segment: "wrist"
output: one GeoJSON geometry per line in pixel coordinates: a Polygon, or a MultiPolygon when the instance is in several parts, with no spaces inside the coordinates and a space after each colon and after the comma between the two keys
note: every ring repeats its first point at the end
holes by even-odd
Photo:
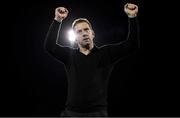
{"type": "Polygon", "coordinates": [[[133,18],[137,17],[137,14],[133,14],[135,15],[128,15],[129,18],[133,18]]]}
{"type": "Polygon", "coordinates": [[[53,19],[59,22],[62,22],[63,19],[58,17],[56,17],[53,19]]]}

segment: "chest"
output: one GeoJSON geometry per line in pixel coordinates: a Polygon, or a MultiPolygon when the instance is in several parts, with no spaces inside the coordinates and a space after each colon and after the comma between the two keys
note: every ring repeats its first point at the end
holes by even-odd
{"type": "Polygon", "coordinates": [[[92,70],[93,69],[95,69],[99,67],[100,61],[101,60],[100,55],[99,55],[96,53],[91,54],[87,55],[86,55],[79,53],[76,55],[75,56],[73,60],[73,63],[78,67],[76,68],[87,69],[88,68],[92,70]]]}

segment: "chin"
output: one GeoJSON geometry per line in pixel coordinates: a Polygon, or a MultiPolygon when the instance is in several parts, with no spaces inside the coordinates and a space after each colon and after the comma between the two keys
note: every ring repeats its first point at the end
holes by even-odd
{"type": "Polygon", "coordinates": [[[83,48],[90,49],[90,44],[88,44],[83,46],[85,47],[83,48]]]}

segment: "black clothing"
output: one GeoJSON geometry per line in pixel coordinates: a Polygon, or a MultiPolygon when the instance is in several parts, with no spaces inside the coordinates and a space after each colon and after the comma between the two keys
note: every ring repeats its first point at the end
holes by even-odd
{"type": "Polygon", "coordinates": [[[85,113],[83,111],[83,113],[72,111],[66,109],[62,112],[61,112],[60,116],[63,117],[108,117],[108,114],[106,110],[102,110],[93,112],[89,112],[85,113]]]}
{"type": "Polygon", "coordinates": [[[129,32],[126,40],[116,44],[112,44],[99,47],[94,46],[89,55],[85,55],[77,49],[75,49],[57,44],[57,40],[59,36],[60,26],[61,28],[61,23],[54,20],[51,25],[49,29],[45,43],[45,47],[48,52],[59,60],[64,63],[66,69],[68,81],[68,92],[67,101],[66,105],[68,110],[80,112],[92,112],[100,110],[107,110],[107,91],[108,79],[113,68],[113,64],[123,57],[132,52],[138,47],[138,40],[137,18],[129,18],[129,32]]]}

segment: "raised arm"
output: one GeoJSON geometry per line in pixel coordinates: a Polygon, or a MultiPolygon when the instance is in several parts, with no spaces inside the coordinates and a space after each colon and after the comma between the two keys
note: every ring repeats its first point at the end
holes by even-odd
{"type": "Polygon", "coordinates": [[[44,43],[45,49],[52,55],[62,62],[66,65],[67,65],[70,58],[71,57],[69,57],[73,50],[73,49],[69,48],[71,47],[66,47],[59,44],[58,43],[59,36],[62,22],[64,18],[65,19],[66,18],[68,14],[68,10],[66,8],[62,7],[58,7],[57,9],[56,7],[55,13],[55,17],[52,23],[49,28],[46,38],[45,42],[44,43]]]}
{"type": "Polygon", "coordinates": [[[128,3],[125,5],[124,6],[124,10],[128,17],[128,32],[127,39],[119,43],[107,45],[102,47],[102,51],[103,50],[106,52],[104,53],[108,53],[111,63],[113,63],[126,56],[136,50],[139,46],[139,41],[138,36],[139,38],[138,34],[139,36],[137,19],[136,17],[138,12],[138,6],[134,4],[128,3]]]}

